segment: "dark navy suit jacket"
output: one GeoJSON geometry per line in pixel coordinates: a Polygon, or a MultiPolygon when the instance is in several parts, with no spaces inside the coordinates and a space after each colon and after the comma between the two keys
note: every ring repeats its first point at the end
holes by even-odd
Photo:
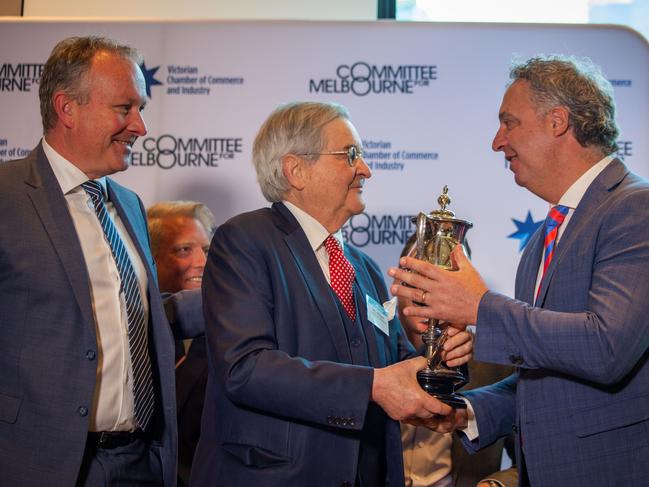
{"type": "MultiPolygon", "coordinates": [[[[375,263],[357,249],[347,245],[344,252],[356,270],[360,322],[367,340],[370,366],[353,365],[351,348],[358,343],[348,339],[339,308],[304,232],[288,209],[282,204],[237,216],[220,227],[213,238],[203,281],[203,297],[210,370],[200,438],[192,470],[191,484],[198,487],[238,485],[271,486],[353,486],[357,473],[360,438],[369,401],[374,367],[382,367],[404,358],[413,352],[397,319],[390,321],[390,336],[386,336],[367,320],[366,294],[381,303],[388,299],[382,275],[375,263]]],[[[380,426],[385,430],[388,475],[392,486],[403,485],[403,467],[398,423],[387,418],[380,426]]]]}
{"type": "Polygon", "coordinates": [[[480,437],[477,443],[464,443],[474,449],[490,443],[515,428],[518,432],[518,449],[522,446],[528,476],[533,486],[574,486],[649,485],[649,352],[649,183],[630,173],[620,161],[614,160],[598,176],[585,193],[555,250],[554,258],[545,275],[536,307],[532,306],[535,282],[543,245],[542,229],[533,236],[522,257],[516,279],[516,300],[489,291],[480,302],[475,349],[475,359],[503,364],[510,363],[519,366],[519,373],[492,387],[466,393],[476,412],[480,437]]]}
{"type": "MultiPolygon", "coordinates": [[[[81,463],[88,431],[88,416],[92,405],[97,365],[97,341],[88,274],[78,237],[63,194],[40,144],[26,159],[4,163],[0,167],[0,316],[0,483],[4,485],[37,486],[47,485],[74,486],[81,463]]],[[[154,375],[157,408],[151,448],[157,451],[162,463],[165,486],[176,485],[176,420],[172,331],[165,317],[149,243],[143,207],[136,194],[107,178],[109,196],[127,230],[147,271],[149,310],[149,346],[154,375]]],[[[200,303],[197,298],[186,302],[190,309],[200,303]]],[[[188,337],[197,334],[200,330],[184,330],[188,337]]],[[[187,322],[202,325],[202,319],[187,322]]]]}

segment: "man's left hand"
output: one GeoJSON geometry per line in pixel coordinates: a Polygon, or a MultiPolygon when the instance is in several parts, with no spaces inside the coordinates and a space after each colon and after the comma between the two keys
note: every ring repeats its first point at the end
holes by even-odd
{"type": "Polygon", "coordinates": [[[464,327],[470,324],[476,324],[479,304],[482,297],[488,289],[480,275],[470,263],[461,246],[457,245],[451,253],[455,271],[449,271],[424,261],[408,257],[401,257],[400,262],[400,268],[390,268],[388,272],[398,283],[402,282],[410,285],[396,284],[391,285],[391,294],[425,305],[423,306],[406,306],[403,311],[406,316],[414,316],[437,319],[451,323],[455,326],[464,327]]]}
{"type": "Polygon", "coordinates": [[[470,361],[473,355],[473,333],[468,330],[461,330],[460,327],[449,325],[446,331],[448,338],[444,341],[442,356],[448,367],[455,367],[463,365],[470,361]]]}
{"type": "Polygon", "coordinates": [[[439,415],[435,415],[428,419],[411,418],[401,421],[416,426],[423,426],[439,433],[447,433],[452,432],[459,428],[465,428],[467,424],[467,413],[466,409],[454,409],[451,413],[445,416],[439,415]]]}

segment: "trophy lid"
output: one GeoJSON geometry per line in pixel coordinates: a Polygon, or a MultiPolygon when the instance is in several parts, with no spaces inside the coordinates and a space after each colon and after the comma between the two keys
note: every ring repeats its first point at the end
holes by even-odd
{"type": "Polygon", "coordinates": [[[429,220],[444,221],[461,223],[465,225],[469,228],[473,226],[471,222],[464,220],[455,217],[455,213],[447,208],[451,203],[451,199],[448,193],[448,187],[446,184],[443,188],[442,194],[437,199],[440,209],[434,210],[427,214],[421,211],[419,215],[412,218],[413,223],[416,223],[421,215],[425,216],[429,220]]]}
{"type": "Polygon", "coordinates": [[[442,194],[438,197],[437,201],[440,206],[440,210],[432,210],[429,216],[434,218],[447,219],[452,219],[455,217],[455,213],[446,207],[451,204],[451,199],[448,193],[448,186],[444,185],[442,194]]]}

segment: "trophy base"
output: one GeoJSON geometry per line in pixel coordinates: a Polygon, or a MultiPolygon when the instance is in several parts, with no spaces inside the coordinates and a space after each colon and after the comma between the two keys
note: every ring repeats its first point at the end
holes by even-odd
{"type": "Polygon", "coordinates": [[[454,391],[466,383],[466,379],[460,372],[450,369],[439,369],[435,370],[427,369],[422,369],[417,374],[417,380],[421,387],[429,394],[455,409],[464,409],[467,407],[465,401],[454,391]]]}

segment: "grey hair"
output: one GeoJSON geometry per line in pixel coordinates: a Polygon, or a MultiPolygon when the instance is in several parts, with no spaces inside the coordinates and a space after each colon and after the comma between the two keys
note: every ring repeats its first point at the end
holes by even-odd
{"type": "Polygon", "coordinates": [[[53,97],[56,92],[62,91],[81,104],[87,103],[89,92],[87,84],[87,75],[95,55],[100,52],[108,52],[132,61],[136,64],[141,64],[142,58],[139,52],[131,47],[103,37],[89,36],[85,37],[69,37],[56,44],[44,66],[41,76],[39,90],[40,107],[43,129],[45,134],[56,125],[57,115],[53,106],[53,97]]]}
{"type": "Polygon", "coordinates": [[[163,240],[167,229],[165,225],[165,221],[172,218],[184,217],[197,219],[201,223],[210,239],[213,235],[216,228],[216,220],[213,214],[207,206],[201,202],[193,201],[175,200],[177,201],[165,201],[157,203],[148,208],[147,213],[147,220],[148,228],[151,239],[152,254],[156,255],[161,241],[163,240]]]}
{"type": "Polygon", "coordinates": [[[551,56],[536,56],[520,64],[514,64],[510,71],[510,77],[513,81],[524,80],[530,82],[533,100],[537,105],[538,110],[547,112],[555,106],[563,106],[569,110],[569,123],[578,142],[584,147],[596,146],[607,154],[617,151],[617,139],[619,132],[615,119],[615,104],[613,96],[613,89],[609,81],[604,78],[599,67],[589,59],[580,59],[558,55],[551,56]]]}
{"type": "MultiPolygon", "coordinates": [[[[284,175],[281,161],[282,157],[288,154],[302,155],[321,152],[326,144],[322,132],[323,127],[329,123],[339,118],[350,120],[349,111],[342,105],[331,102],[294,102],[279,106],[266,120],[261,127],[255,139],[253,146],[253,162],[257,175],[257,179],[264,197],[270,202],[279,202],[290,186],[284,175]]],[[[308,160],[316,160],[318,156],[302,156],[308,160]]]]}

